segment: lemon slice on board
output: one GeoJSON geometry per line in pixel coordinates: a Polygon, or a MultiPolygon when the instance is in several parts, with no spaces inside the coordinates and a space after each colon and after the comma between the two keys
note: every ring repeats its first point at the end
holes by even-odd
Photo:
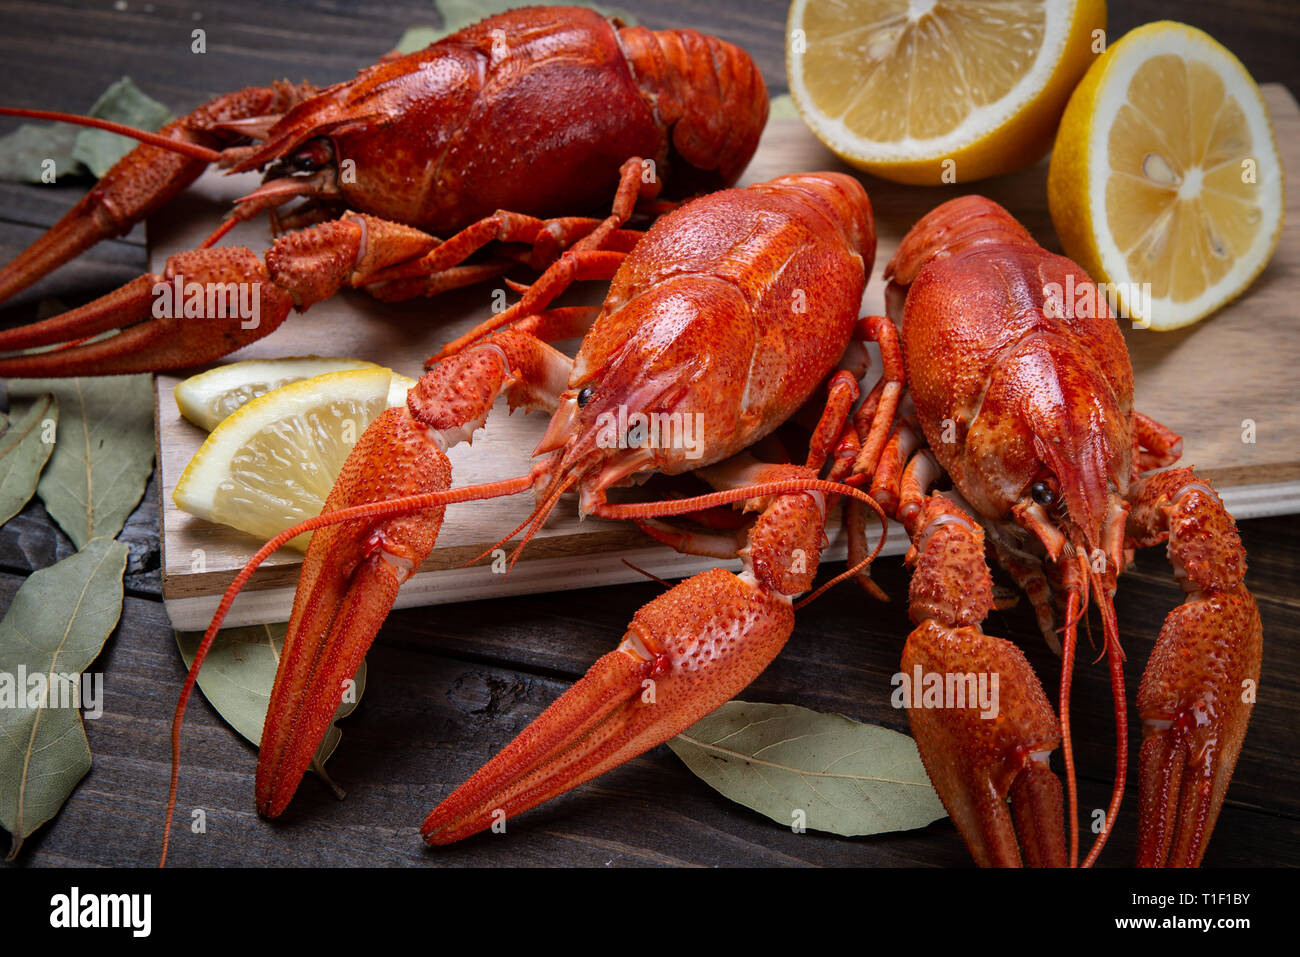
{"type": "Polygon", "coordinates": [[[1105,0],[793,0],[787,26],[787,76],[794,105],[815,135],[848,164],[893,181],[922,185],[968,182],[1026,167],[1045,154],[1072,89],[1102,48],[1106,18],[1105,0]]]}
{"type": "MultiPolygon", "coordinates": [[[[262,360],[248,360],[227,364],[185,379],[174,388],[174,397],[183,416],[196,425],[210,431],[220,422],[251,399],[293,382],[334,371],[382,368],[375,363],[349,358],[307,356],[262,360]]],[[[392,372],[392,392],[389,405],[397,405],[405,402],[405,393],[414,383],[414,379],[392,372]]]]}
{"type": "Polygon", "coordinates": [[[1284,217],[1283,172],[1267,110],[1256,85],[1239,60],[1205,33],[1185,25],[1163,20],[1137,28],[1116,42],[1092,67],[1069,102],[1055,145],[1048,180],[1050,212],[1066,253],[1112,294],[1120,316],[1165,331],[1195,322],[1239,295],[1268,263],[1280,237],[1284,217]]]}
{"type": "MultiPolygon", "coordinates": [[[[377,367],[333,372],[294,382],[247,402],[214,429],[183,472],[172,496],[177,506],[192,515],[242,530],[265,540],[307,518],[318,515],[349,452],[371,421],[388,407],[391,384],[389,369],[377,367]]],[[[289,546],[305,551],[310,533],[291,539],[289,546]]]]}

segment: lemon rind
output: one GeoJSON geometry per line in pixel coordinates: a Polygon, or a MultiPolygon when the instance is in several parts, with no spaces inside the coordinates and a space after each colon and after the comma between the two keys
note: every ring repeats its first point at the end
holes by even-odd
{"type": "Polygon", "coordinates": [[[318,406],[324,396],[330,401],[353,399],[360,401],[388,396],[393,384],[388,369],[376,366],[372,369],[341,370],[297,381],[253,399],[218,424],[184,469],[172,494],[175,505],[189,513],[212,521],[213,499],[221,478],[203,474],[211,467],[227,469],[234,454],[269,423],[318,406]],[[346,386],[332,395],[329,391],[336,386],[346,386]]]}
{"type": "Polygon", "coordinates": [[[795,0],[788,15],[786,52],[788,81],[792,99],[803,120],[821,140],[846,161],[882,165],[928,163],[948,157],[1001,133],[1042,95],[1067,52],[1066,47],[1074,25],[1076,9],[1071,0],[1047,0],[1047,15],[1044,22],[1044,42],[1033,65],[1009,93],[991,105],[975,108],[956,129],[943,136],[922,140],[911,138],[894,141],[868,140],[851,131],[839,120],[828,117],[816,107],[802,80],[802,69],[795,69],[805,54],[796,51],[788,39],[791,31],[797,27],[796,13],[801,14],[808,0],[795,0]]]}
{"type": "Polygon", "coordinates": [[[1140,303],[1128,301],[1121,291],[1120,304],[1128,318],[1143,327],[1165,331],[1189,325],[1220,309],[1248,287],[1268,263],[1280,237],[1284,219],[1284,176],[1268,109],[1255,82],[1239,59],[1207,34],[1184,24],[1165,20],[1136,27],[1113,45],[1110,58],[1105,62],[1093,92],[1086,155],[1093,160],[1084,164],[1085,187],[1093,221],[1093,250],[1103,279],[1116,284],[1121,290],[1137,279],[1130,276],[1126,258],[1112,235],[1105,214],[1105,191],[1110,172],[1108,134],[1138,69],[1155,55],[1172,54],[1205,64],[1224,80],[1225,94],[1235,96],[1242,105],[1251,133],[1260,198],[1261,222],[1253,244],[1219,281],[1209,286],[1195,299],[1176,302],[1170,297],[1151,297],[1151,315],[1141,315],[1140,303]],[[1266,163],[1263,149],[1272,152],[1266,163]],[[1247,108],[1252,101],[1257,110],[1247,108]],[[1170,317],[1156,322],[1158,316],[1170,317]]]}
{"type": "Polygon", "coordinates": [[[347,357],[325,357],[311,355],[268,359],[251,359],[225,364],[187,378],[174,387],[173,393],[178,409],[187,420],[211,432],[221,420],[214,421],[202,404],[212,396],[249,383],[251,377],[247,372],[255,367],[288,371],[298,366],[304,374],[290,377],[299,380],[334,371],[346,371],[379,367],[376,363],[347,357]],[[328,364],[336,368],[319,368],[328,364]]]}

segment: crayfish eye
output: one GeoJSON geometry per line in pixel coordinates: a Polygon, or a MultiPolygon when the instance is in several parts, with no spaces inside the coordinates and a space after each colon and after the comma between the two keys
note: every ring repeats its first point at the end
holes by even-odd
{"type": "Polygon", "coordinates": [[[1035,502],[1045,507],[1049,507],[1056,501],[1056,493],[1045,483],[1040,481],[1033,484],[1030,489],[1030,493],[1035,502]]]}
{"type": "Polygon", "coordinates": [[[590,387],[586,387],[579,392],[576,398],[577,404],[580,409],[586,406],[594,394],[594,390],[590,387]]]}
{"type": "Polygon", "coordinates": [[[328,139],[315,139],[307,143],[287,160],[286,164],[291,173],[306,172],[313,172],[331,163],[333,159],[333,147],[328,139]]]}

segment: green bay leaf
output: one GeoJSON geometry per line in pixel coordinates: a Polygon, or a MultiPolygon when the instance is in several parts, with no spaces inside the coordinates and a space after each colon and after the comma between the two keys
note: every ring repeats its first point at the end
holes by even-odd
{"type": "Polygon", "coordinates": [[[53,449],[53,437],[57,430],[58,410],[57,399],[47,392],[28,403],[15,403],[4,429],[0,434],[0,526],[5,523],[22,509],[34,494],[41,471],[53,449]]]}
{"type": "MultiPolygon", "coordinates": [[[[206,699],[237,732],[255,745],[259,744],[287,627],[285,623],[228,628],[219,631],[200,671],[197,682],[206,699]]],[[[341,739],[342,733],[335,723],[355,710],[364,691],[367,665],[363,662],[356,674],[351,692],[342,701],[313,759],[312,766],[319,774],[341,739]]],[[[186,666],[190,666],[203,636],[202,632],[178,632],[175,639],[186,666]]]]}
{"type": "MultiPolygon", "coordinates": [[[[156,131],[175,117],[167,107],[143,93],[128,77],[123,77],[108,88],[90,109],[89,115],[150,132],[156,131]]],[[[85,128],[78,130],[72,154],[72,158],[83,164],[96,178],[101,177],[116,163],[139,144],[136,140],[103,130],[85,128]]]]}
{"type": "Polygon", "coordinates": [[[51,392],[57,399],[60,415],[54,447],[36,490],[53,518],[79,549],[95,537],[114,538],[141,499],[153,467],[154,445],[152,376],[140,375],[85,378],[13,380],[9,383],[10,397],[34,397],[51,392]]]}
{"type": "Polygon", "coordinates": [[[849,837],[922,827],[947,815],[930,783],[913,740],[906,735],[835,714],[823,714],[802,707],[731,701],[667,743],[694,773],[725,796],[785,826],[798,825],[849,837]]]}
{"type": "Polygon", "coordinates": [[[55,180],[67,175],[82,175],[87,171],[72,155],[76,143],[78,131],[76,127],[64,124],[22,124],[13,132],[0,138],[0,179],[40,184],[44,182],[45,160],[52,160],[55,180]]]}
{"type": "MultiPolygon", "coordinates": [[[[43,183],[43,160],[53,160],[55,177],[92,175],[99,178],[138,143],[133,139],[105,131],[79,127],[64,123],[22,124],[15,132],[0,139],[0,179],[36,183],[43,183]]],[[[169,109],[141,92],[127,76],[109,86],[88,111],[88,115],[154,132],[174,118],[169,109]]]]}
{"type": "Polygon", "coordinates": [[[95,660],[120,618],[123,594],[122,578],[129,550],[125,544],[97,537],[76,554],[48,568],[36,571],[22,583],[0,625],[0,822],[14,838],[8,859],[15,857],[24,839],[55,815],[92,764],[76,695],[64,693],[32,698],[32,675],[80,675],[95,660]]]}

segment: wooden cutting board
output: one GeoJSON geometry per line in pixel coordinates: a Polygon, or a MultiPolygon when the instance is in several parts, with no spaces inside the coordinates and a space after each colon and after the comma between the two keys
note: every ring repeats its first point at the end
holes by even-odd
{"type": "MultiPolygon", "coordinates": [[[[1137,407],[1185,436],[1184,464],[1194,465],[1216,484],[1237,519],[1300,511],[1300,307],[1300,127],[1300,110],[1284,86],[1263,86],[1290,183],[1285,231],[1275,257],[1245,295],[1213,317],[1185,330],[1160,334],[1121,323],[1134,365],[1137,407]],[[1242,441],[1251,420],[1255,441],[1242,441]]],[[[490,559],[459,569],[524,519],[532,506],[531,496],[449,506],[437,549],[399,593],[398,608],[626,582],[641,578],[623,559],[663,578],[683,577],[719,563],[682,555],[652,542],[632,525],[593,519],[579,522],[572,503],[560,506],[508,576],[493,573],[490,559]]],[[[489,314],[494,283],[428,300],[388,306],[351,290],[290,318],[275,333],[230,356],[229,360],[309,355],[361,357],[417,377],[427,355],[489,314]]],[[[171,500],[178,477],[206,435],[181,417],[172,395],[178,376],[158,375],[156,384],[163,549],[163,595],[172,623],[179,629],[205,628],[224,589],[261,542],[245,534],[189,516],[171,500]]],[[[932,188],[906,187],[862,176],[875,208],[878,242],[876,267],[864,298],[864,311],[883,312],[882,271],[904,233],[925,212],[956,195],[978,191],[1003,204],[1049,249],[1060,251],[1046,207],[1046,161],[1028,170],[971,186],[932,188]]],[[[152,268],[160,273],[169,254],[196,246],[220,221],[232,200],[257,186],[256,174],[229,177],[210,173],[148,225],[152,268]]],[[[523,474],[546,422],[542,416],[507,415],[501,404],[472,445],[451,451],[456,486],[523,474]]],[[[849,171],[796,119],[772,120],[741,185],[792,172],[831,169],[849,171]]],[[[283,549],[262,567],[230,610],[228,625],[287,620],[301,556],[283,549]]],[[[270,242],[264,217],[234,229],[222,243],[264,249],[270,242]]],[[[885,554],[904,552],[907,539],[896,525],[887,540],[885,554]]],[[[843,559],[843,537],[833,528],[826,560],[843,559]]],[[[576,301],[598,302],[604,290],[591,285],[576,301]]],[[[878,376],[878,362],[864,384],[878,376]]]]}

